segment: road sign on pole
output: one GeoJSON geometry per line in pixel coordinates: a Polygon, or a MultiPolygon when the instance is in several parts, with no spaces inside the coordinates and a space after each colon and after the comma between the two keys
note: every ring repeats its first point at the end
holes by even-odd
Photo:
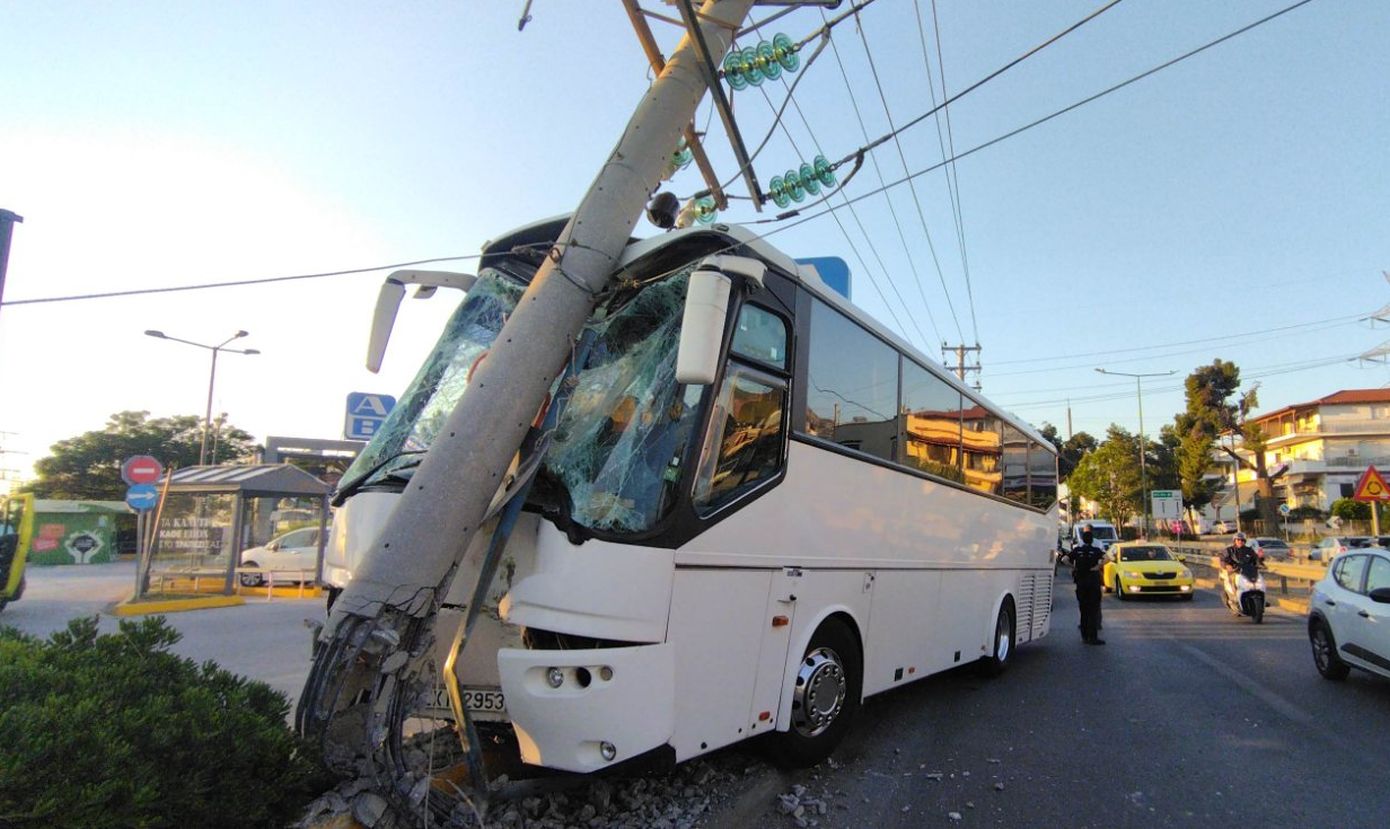
{"type": "Polygon", "coordinates": [[[162,464],[154,457],[147,455],[138,455],[128,458],[122,465],[121,472],[123,480],[130,485],[151,484],[158,480],[163,472],[162,464]]]}
{"type": "Polygon", "coordinates": [[[1156,518],[1164,520],[1181,520],[1182,496],[1180,490],[1152,490],[1150,494],[1152,515],[1156,518]]]}
{"type": "Polygon", "coordinates": [[[350,440],[368,440],[373,437],[396,404],[396,399],[388,395],[354,392],[347,396],[346,415],[344,437],[350,440]]]}
{"type": "Polygon", "coordinates": [[[151,483],[143,483],[130,486],[126,494],[125,500],[130,507],[141,512],[154,508],[158,500],[158,489],[151,483]]]}
{"type": "Polygon", "coordinates": [[[1357,482],[1355,489],[1354,500],[1378,502],[1390,502],[1390,487],[1383,476],[1371,464],[1357,482]]]}

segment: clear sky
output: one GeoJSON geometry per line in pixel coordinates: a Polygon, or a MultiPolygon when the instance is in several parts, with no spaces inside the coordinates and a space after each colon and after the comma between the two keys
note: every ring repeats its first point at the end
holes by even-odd
{"type": "MultiPolygon", "coordinates": [[[[63,2],[8,3],[0,29],[0,205],[26,217],[15,230],[6,301],[346,269],[476,253],[484,241],[518,224],[573,209],[650,81],[644,57],[619,3],[536,0],[526,30],[516,31],[522,2],[63,2]]],[[[1152,433],[1182,407],[1181,378],[1216,357],[1236,361],[1269,409],[1347,388],[1385,386],[1390,368],[1347,360],[1390,339],[1390,328],[1358,321],[1390,302],[1390,94],[1390,5],[1376,0],[1316,0],[1261,27],[958,162],[960,230],[941,170],[816,220],[759,226],[792,256],[842,255],[855,273],[854,300],[935,357],[942,341],[980,343],[984,394],[1032,422],[1066,426],[1069,398],[1074,429],[1101,433],[1110,422],[1137,428],[1134,381],[1097,375],[1093,368],[1177,374],[1145,382],[1145,427],[1152,433]]],[[[202,414],[207,390],[207,352],[142,335],[146,329],[213,344],[244,328],[260,355],[220,359],[213,409],[254,434],[340,438],[347,392],[401,392],[451,309],[453,297],[406,303],[380,376],[363,368],[367,324],[382,272],[270,285],[0,308],[0,466],[26,470],[54,441],[96,428],[115,410],[202,414]]],[[[754,165],[761,182],[822,152],[835,161],[888,131],[889,115],[898,126],[932,108],[924,41],[937,94],[958,92],[1093,11],[1102,2],[938,0],[940,63],[931,0],[877,0],[806,68],[782,123],[754,165]]],[[[1128,0],[951,105],[949,140],[930,117],[880,147],[843,193],[860,197],[890,181],[940,162],[947,139],[959,154],[1276,11],[1292,0],[1128,0]]],[[[760,90],[733,94],[746,143],[755,147],[774,122],[760,90]]],[[[820,11],[805,8],[767,27],[801,39],[821,24],[820,11]]],[[[706,144],[724,179],[736,169],[716,117],[706,144]]],[[[667,185],[682,197],[701,187],[693,167],[667,185]]],[[[766,218],[743,200],[720,217],[735,222],[766,218]]],[[[680,32],[656,20],[652,25],[668,55],[680,32]]],[[[762,86],[775,106],[787,95],[779,81],[762,86]]]]}

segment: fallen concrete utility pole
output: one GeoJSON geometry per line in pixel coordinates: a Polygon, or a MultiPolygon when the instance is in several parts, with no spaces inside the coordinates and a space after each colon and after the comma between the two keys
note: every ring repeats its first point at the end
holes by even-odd
{"type": "MultiPolygon", "coordinates": [[[[707,89],[695,43],[688,34],[642,99],[614,149],[542,265],[405,490],[381,534],[337,603],[320,637],[298,720],[301,729],[322,739],[326,759],[339,770],[362,769],[363,758],[375,762],[384,795],[400,804],[425,796],[419,780],[400,780],[398,761],[382,757],[393,741],[387,730],[401,702],[395,699],[418,678],[429,656],[432,619],[504,476],[612,273],[672,150],[707,89]]],[[[720,61],[754,0],[707,0],[700,11],[700,28],[712,60],[720,61]]],[[[537,128],[555,130],[557,125],[542,122],[537,128]]]]}

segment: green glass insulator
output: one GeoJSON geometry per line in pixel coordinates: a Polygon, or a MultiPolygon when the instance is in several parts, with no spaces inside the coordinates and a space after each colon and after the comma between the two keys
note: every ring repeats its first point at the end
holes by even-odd
{"type": "Polygon", "coordinates": [[[705,197],[696,201],[695,205],[696,221],[700,224],[708,225],[716,221],[718,214],[714,200],[710,197],[705,197]]]}
{"type": "Polygon", "coordinates": [[[769,187],[768,194],[779,208],[785,208],[790,205],[791,201],[787,194],[785,184],[781,176],[774,176],[771,180],[769,187]]]}
{"type": "Polygon", "coordinates": [[[669,159],[671,166],[677,169],[683,169],[690,164],[693,158],[693,154],[689,147],[685,146],[683,140],[676,150],[671,154],[669,159]]]}
{"type": "Polygon", "coordinates": [[[773,50],[777,60],[787,72],[794,72],[799,68],[800,62],[797,48],[787,34],[777,34],[772,41],[773,50]]]}
{"type": "Polygon", "coordinates": [[[814,158],[814,172],[815,176],[824,187],[828,189],[834,188],[837,183],[834,173],[824,156],[819,155],[814,158]]]}
{"type": "Polygon", "coordinates": [[[774,48],[768,41],[761,41],[756,48],[759,69],[767,79],[776,81],[782,73],[782,68],[776,56],[774,48]]]}
{"type": "Polygon", "coordinates": [[[800,167],[798,173],[798,178],[802,185],[809,194],[814,196],[819,194],[821,189],[820,184],[813,167],[810,164],[804,163],[800,167]]]}
{"type": "Polygon", "coordinates": [[[739,51],[740,62],[744,79],[750,86],[759,86],[765,78],[758,66],[757,52],[753,47],[747,47],[739,51]]]}
{"type": "Polygon", "coordinates": [[[805,199],[806,195],[806,190],[795,170],[788,170],[784,175],[783,180],[786,188],[792,200],[799,203],[805,199]]]}
{"type": "Polygon", "coordinates": [[[739,53],[733,52],[726,56],[723,65],[726,80],[733,90],[743,90],[749,86],[744,77],[741,57],[739,53]]]}

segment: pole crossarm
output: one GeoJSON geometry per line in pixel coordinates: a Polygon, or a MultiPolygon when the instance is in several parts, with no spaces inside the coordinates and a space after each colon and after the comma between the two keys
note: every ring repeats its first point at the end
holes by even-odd
{"type": "MultiPolygon", "coordinates": [[[[687,146],[719,210],[728,210],[728,200],[704,149],[693,123],[686,125],[683,132],[687,146]]],[[[661,52],[636,0],[622,0],[638,38],[655,76],[659,76],[665,68],[665,59],[661,52]]]]}
{"type": "Polygon", "coordinates": [[[695,49],[698,67],[709,89],[712,101],[726,129],[737,162],[750,192],[755,209],[760,213],[763,201],[762,194],[747,151],[719,77],[716,65],[690,0],[679,0],[678,6],[695,49]]]}

